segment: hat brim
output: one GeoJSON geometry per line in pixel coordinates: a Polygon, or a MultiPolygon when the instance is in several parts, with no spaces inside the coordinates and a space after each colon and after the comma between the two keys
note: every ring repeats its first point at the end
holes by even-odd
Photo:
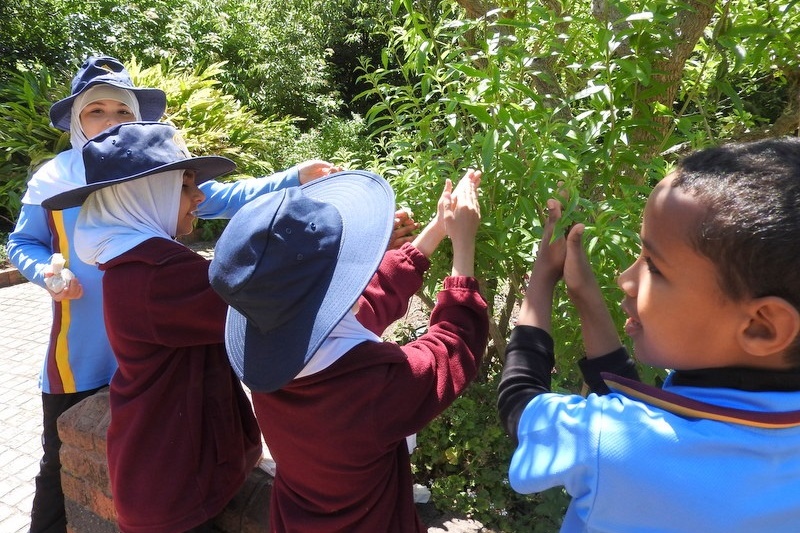
{"type": "Polygon", "coordinates": [[[341,214],[343,229],[338,257],[327,291],[319,308],[303,308],[294,319],[265,333],[248,323],[247,318],[231,306],[228,310],[225,338],[227,352],[232,367],[243,383],[255,392],[271,392],[282,387],[297,375],[361,295],[376,271],[386,251],[393,228],[395,198],[393,190],[384,179],[365,171],[345,171],[312,181],[302,187],[305,194],[313,199],[333,205],[341,214]]]}
{"type": "Polygon", "coordinates": [[[56,102],[51,106],[49,114],[52,126],[60,130],[69,132],[72,108],[75,98],[94,86],[103,84],[112,86],[132,92],[138,101],[142,121],[160,121],[165,112],[167,103],[165,92],[159,89],[134,87],[121,83],[117,80],[105,78],[101,76],[91,80],[78,92],[56,102]]]}
{"type": "Polygon", "coordinates": [[[177,169],[192,170],[196,172],[195,184],[199,185],[204,182],[232,172],[237,167],[232,160],[219,156],[198,156],[177,161],[157,167],[141,173],[121,178],[83,186],[58,194],[42,201],[41,206],[50,210],[62,210],[82,205],[91,194],[100,189],[159,173],[177,169]]]}

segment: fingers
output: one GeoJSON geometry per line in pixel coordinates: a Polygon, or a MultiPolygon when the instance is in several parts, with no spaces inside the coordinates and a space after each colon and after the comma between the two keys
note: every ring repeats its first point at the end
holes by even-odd
{"type": "Polygon", "coordinates": [[[452,181],[448,178],[445,182],[445,186],[441,195],[438,203],[437,208],[440,214],[445,215],[449,212],[452,214],[452,210],[453,188],[452,181]]]}
{"type": "Polygon", "coordinates": [[[474,169],[468,169],[458,183],[453,191],[453,196],[458,197],[461,192],[469,188],[477,189],[481,183],[482,173],[480,170],[474,169]]]}
{"type": "Polygon", "coordinates": [[[567,242],[567,255],[575,259],[581,264],[589,265],[588,257],[582,243],[582,237],[585,230],[585,225],[581,223],[576,223],[569,231],[566,238],[567,242]]]}
{"type": "Polygon", "coordinates": [[[388,249],[393,249],[400,248],[404,243],[413,241],[414,237],[414,232],[418,229],[419,225],[413,218],[413,214],[406,209],[399,209],[395,212],[394,225],[393,230],[388,249]]]}
{"type": "Polygon", "coordinates": [[[569,231],[567,235],[567,240],[569,245],[573,247],[577,246],[582,248],[582,237],[585,230],[585,225],[581,223],[575,223],[569,231]]]}
{"type": "Polygon", "coordinates": [[[305,184],[316,179],[338,172],[342,171],[344,167],[333,165],[332,163],[322,160],[309,160],[297,165],[298,171],[298,178],[301,184],[305,184]]]}
{"type": "Polygon", "coordinates": [[[57,293],[47,289],[54,301],[58,302],[66,300],[72,300],[81,298],[83,295],[83,290],[82,286],[77,279],[71,279],[63,290],[57,293]]]}
{"type": "Polygon", "coordinates": [[[552,199],[547,200],[546,205],[548,212],[548,216],[543,229],[542,244],[547,245],[551,242],[556,226],[562,215],[561,204],[558,200],[550,198],[552,199]]]}
{"type": "Polygon", "coordinates": [[[477,186],[478,180],[471,179],[477,171],[468,171],[464,178],[461,180],[452,195],[452,204],[450,210],[451,216],[447,217],[448,231],[448,235],[453,239],[456,226],[464,226],[457,229],[464,233],[465,238],[469,236],[473,238],[479,224],[480,218],[480,208],[478,199],[477,186]]]}

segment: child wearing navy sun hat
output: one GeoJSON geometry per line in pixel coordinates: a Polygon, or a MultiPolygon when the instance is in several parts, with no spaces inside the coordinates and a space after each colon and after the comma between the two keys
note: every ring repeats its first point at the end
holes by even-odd
{"type": "MultiPolygon", "coordinates": [[[[105,329],[101,283],[103,272],[92,263],[84,263],[77,256],[73,236],[80,208],[74,207],[55,212],[42,206],[46,199],[86,184],[86,180],[82,148],[92,137],[117,124],[135,121],[158,121],[165,114],[166,96],[160,89],[135,87],[125,66],[115,58],[103,55],[93,55],[84,60],[72,81],[71,94],[52,105],[49,116],[54,127],[69,132],[72,148],[62,152],[36,170],[28,183],[15,229],[9,236],[7,249],[10,262],[31,282],[48,290],[46,278],[52,274],[51,259],[59,253],[74,276],[62,291],[47,291],[53,302],[53,320],[39,381],[42,397],[43,423],[42,439],[43,455],[38,473],[31,517],[31,533],[66,531],[66,515],[61,487],[59,450],[61,445],[56,423],[59,416],[72,406],[107,386],[118,366],[105,329]]],[[[320,160],[310,160],[268,176],[225,183],[209,180],[200,185],[207,200],[199,205],[196,214],[200,218],[227,219],[248,201],[266,192],[307,182],[335,171],[337,167],[320,160]]]]}
{"type": "Polygon", "coordinates": [[[39,380],[42,397],[43,424],[42,439],[43,454],[35,481],[36,485],[31,514],[30,533],[66,531],[66,516],[61,485],[59,452],[61,444],[56,425],[57,418],[69,408],[106,386],[117,366],[104,329],[100,286],[102,273],[95,268],[74,258],[73,235],[78,209],[53,212],[41,206],[46,198],[85,184],[85,175],[81,149],[88,139],[109,126],[136,120],[159,120],[166,110],[166,94],[159,89],[135,87],[125,66],[112,56],[96,55],[85,59],[72,80],[70,95],[54,103],[49,112],[54,128],[69,132],[71,148],[59,153],[36,170],[27,185],[17,223],[8,240],[8,258],[29,281],[46,289],[53,302],[51,329],[39,380]],[[63,290],[56,292],[48,289],[45,278],[51,274],[51,259],[60,253],[74,277],[63,290]]]}
{"type": "Polygon", "coordinates": [[[477,195],[481,172],[469,170],[453,192],[449,179],[438,204],[437,214],[412,242],[386,252],[392,229],[393,192],[385,180],[368,172],[348,171],[259,198],[234,216],[218,241],[210,270],[211,284],[230,306],[226,324],[226,345],[232,368],[251,390],[254,407],[264,438],[277,467],[269,505],[271,531],[426,532],[417,513],[412,494],[413,480],[406,437],[419,431],[462,393],[477,374],[488,339],[488,315],[473,272],[475,238],[480,218],[477,195]],[[428,258],[447,234],[453,244],[453,272],[444,282],[431,316],[428,332],[404,346],[382,341],[378,335],[407,310],[409,300],[421,286],[428,258]]]}
{"type": "Polygon", "coordinates": [[[223,341],[227,306],[209,285],[208,272],[209,261],[173,238],[191,231],[195,211],[205,196],[197,185],[235,170],[234,162],[218,156],[192,157],[174,126],[157,122],[133,122],[112,127],[89,141],[83,149],[88,184],[48,199],[44,204],[49,210],[81,206],[75,233],[76,254],[85,262],[95,264],[104,273],[102,285],[105,321],[118,366],[109,386],[111,420],[107,434],[107,451],[110,482],[119,528],[123,532],[165,533],[212,530],[213,520],[233,497],[261,456],[261,439],[249,400],[228,362],[223,341]]]}

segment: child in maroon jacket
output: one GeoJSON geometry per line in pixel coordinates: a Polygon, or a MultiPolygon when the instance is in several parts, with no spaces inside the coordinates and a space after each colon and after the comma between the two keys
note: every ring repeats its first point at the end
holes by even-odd
{"type": "Polygon", "coordinates": [[[54,210],[83,204],[76,227],[75,244],[79,258],[103,270],[104,320],[119,367],[110,384],[111,420],[107,437],[109,475],[120,531],[127,533],[166,533],[212,531],[212,522],[239,489],[261,455],[261,441],[255,417],[239,380],[231,371],[224,348],[224,326],[227,307],[208,283],[208,260],[174,240],[174,236],[191,232],[196,208],[205,196],[196,185],[234,170],[233,162],[223,157],[190,157],[174,127],[164,123],[126,123],[107,130],[88,142],[83,149],[87,184],[47,200],[54,210]]]}
{"type": "Polygon", "coordinates": [[[217,244],[210,271],[212,285],[230,305],[226,327],[226,344],[232,366],[252,391],[257,420],[277,466],[270,507],[271,531],[411,532],[426,531],[413,503],[411,467],[405,436],[416,433],[452,403],[476,375],[489,336],[486,307],[473,274],[475,237],[479,222],[477,191],[481,172],[469,170],[454,192],[448,180],[434,220],[412,242],[385,253],[392,226],[393,192],[383,179],[371,173],[354,171],[337,174],[301,187],[263,196],[235,215],[217,244]],[[427,334],[403,346],[384,342],[376,335],[404,313],[411,296],[420,288],[429,257],[446,234],[453,244],[453,269],[439,294],[427,334]]]}

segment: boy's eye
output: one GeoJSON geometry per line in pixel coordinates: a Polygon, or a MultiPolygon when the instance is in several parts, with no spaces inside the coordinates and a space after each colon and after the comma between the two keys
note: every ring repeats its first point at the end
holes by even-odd
{"type": "Polygon", "coordinates": [[[660,272],[653,262],[649,257],[644,257],[645,261],[648,271],[652,274],[660,274],[660,272]]]}

